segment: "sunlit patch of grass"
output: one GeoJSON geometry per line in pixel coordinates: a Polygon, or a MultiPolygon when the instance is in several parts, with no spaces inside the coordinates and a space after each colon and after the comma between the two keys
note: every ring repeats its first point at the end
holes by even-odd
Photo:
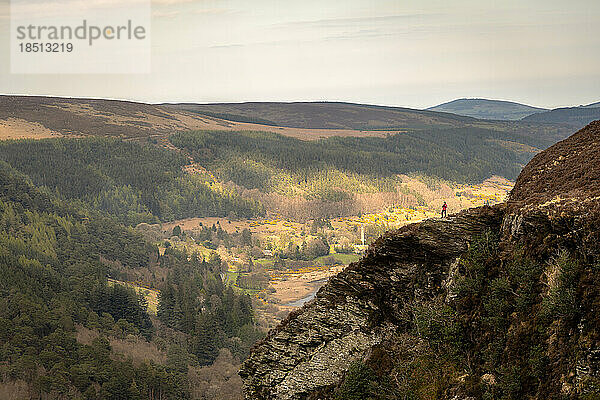
{"type": "Polygon", "coordinates": [[[154,315],[158,314],[157,313],[158,301],[160,291],[159,290],[141,286],[135,283],[131,282],[125,282],[116,280],[109,278],[108,283],[109,285],[116,284],[122,285],[133,288],[137,294],[142,294],[146,300],[148,304],[148,312],[154,315]]]}
{"type": "Polygon", "coordinates": [[[334,253],[329,255],[319,257],[314,260],[314,262],[319,264],[328,263],[330,259],[335,259],[336,262],[343,265],[348,265],[353,262],[355,262],[359,260],[361,256],[358,254],[352,254],[334,253]]]}

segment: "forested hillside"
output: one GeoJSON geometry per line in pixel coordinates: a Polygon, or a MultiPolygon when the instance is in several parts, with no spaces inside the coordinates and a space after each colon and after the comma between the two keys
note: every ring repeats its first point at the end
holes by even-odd
{"type": "Polygon", "coordinates": [[[45,187],[62,198],[80,200],[88,207],[117,217],[121,222],[133,225],[143,222],[154,222],[201,216],[229,216],[250,217],[261,214],[263,210],[256,202],[245,200],[211,180],[201,176],[183,173],[182,167],[188,163],[186,157],[175,151],[163,149],[156,146],[105,138],[59,139],[13,141],[0,143],[0,159],[6,161],[14,168],[29,176],[35,184],[45,187]]]}
{"type": "MultiPolygon", "coordinates": [[[[163,222],[186,218],[214,216],[236,218],[249,218],[264,215],[266,209],[279,212],[282,203],[292,198],[329,203],[322,216],[343,215],[361,210],[356,196],[361,194],[406,192],[408,196],[416,196],[408,188],[402,187],[398,174],[423,176],[435,187],[441,180],[460,183],[478,183],[494,175],[512,179],[537,150],[551,143],[550,136],[537,137],[502,131],[494,131],[478,128],[453,128],[447,129],[406,132],[382,137],[333,137],[312,141],[306,141],[270,132],[239,131],[235,132],[212,131],[180,132],[172,135],[168,146],[152,140],[144,143],[105,138],[53,139],[8,141],[0,143],[0,159],[27,176],[36,184],[60,198],[79,202],[82,207],[112,217],[127,225],[163,222]],[[264,194],[275,194],[277,198],[265,198],[264,194]],[[244,191],[258,189],[260,194],[244,191]]],[[[308,215],[302,209],[315,207],[308,204],[294,207],[293,215],[308,215]]]]}
{"type": "Polygon", "coordinates": [[[374,177],[388,177],[396,174],[419,173],[458,182],[477,182],[495,174],[514,179],[523,165],[532,157],[532,148],[545,146],[545,140],[521,136],[516,134],[474,128],[470,129],[450,129],[403,133],[382,138],[367,137],[363,138],[337,137],[308,142],[271,133],[251,132],[239,132],[224,134],[214,131],[184,132],[173,135],[170,139],[174,146],[188,150],[197,161],[203,160],[225,180],[230,180],[249,188],[269,189],[273,184],[270,176],[277,171],[285,171],[298,181],[305,181],[320,171],[329,169],[374,177]]]}
{"type": "Polygon", "coordinates": [[[225,288],[220,279],[221,260],[217,257],[206,260],[168,249],[163,255],[131,228],[116,224],[112,219],[93,215],[35,188],[28,180],[3,163],[0,167],[0,318],[0,398],[17,395],[34,398],[65,399],[83,398],[90,399],[188,399],[197,383],[199,367],[212,364],[223,347],[239,360],[245,357],[249,347],[260,334],[252,325],[253,317],[249,299],[225,288]],[[162,274],[149,283],[163,289],[159,307],[159,319],[152,321],[147,312],[144,298],[125,286],[107,283],[107,275],[117,278],[126,271],[131,274],[143,269],[162,274]],[[136,345],[146,348],[141,357],[136,345]]]}

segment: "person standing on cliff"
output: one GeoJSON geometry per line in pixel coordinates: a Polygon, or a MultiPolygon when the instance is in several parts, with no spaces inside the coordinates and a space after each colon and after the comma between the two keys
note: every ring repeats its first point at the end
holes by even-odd
{"type": "Polygon", "coordinates": [[[447,205],[445,201],[442,206],[442,210],[441,215],[442,218],[446,218],[447,216],[447,205]]]}

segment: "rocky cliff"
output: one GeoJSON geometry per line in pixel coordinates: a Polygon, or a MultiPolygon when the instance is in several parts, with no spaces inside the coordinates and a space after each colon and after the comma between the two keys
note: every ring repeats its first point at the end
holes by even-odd
{"type": "Polygon", "coordinates": [[[376,241],[360,261],[351,265],[324,286],[313,301],[292,314],[256,346],[240,372],[244,380],[246,399],[407,398],[489,399],[502,398],[600,398],[600,261],[600,120],[536,156],[523,170],[506,205],[473,209],[443,220],[430,220],[388,233],[376,241]]]}

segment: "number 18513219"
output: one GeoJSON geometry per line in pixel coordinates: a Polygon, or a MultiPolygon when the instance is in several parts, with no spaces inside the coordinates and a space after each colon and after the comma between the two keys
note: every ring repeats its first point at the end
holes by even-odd
{"type": "Polygon", "coordinates": [[[74,48],[72,43],[26,43],[19,43],[19,49],[21,53],[68,53],[72,52],[74,48]]]}

